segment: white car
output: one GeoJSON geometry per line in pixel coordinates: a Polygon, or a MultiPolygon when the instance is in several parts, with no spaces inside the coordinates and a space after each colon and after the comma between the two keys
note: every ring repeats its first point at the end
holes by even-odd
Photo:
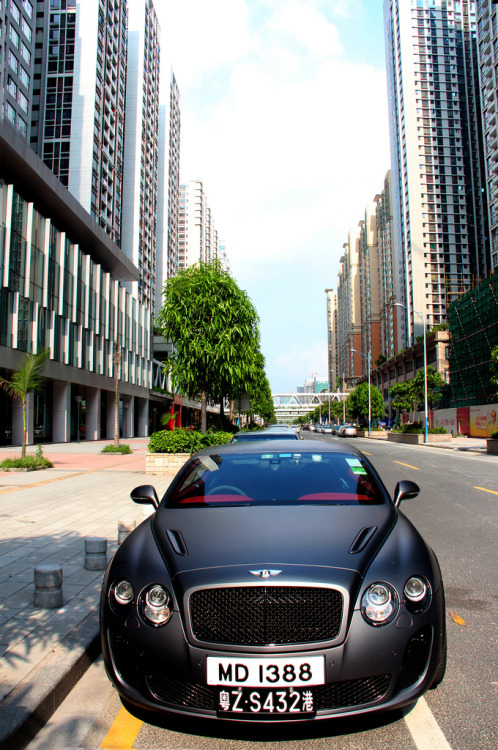
{"type": "Polygon", "coordinates": [[[348,424],[343,424],[339,430],[338,435],[342,437],[357,437],[357,430],[356,425],[348,424]]]}

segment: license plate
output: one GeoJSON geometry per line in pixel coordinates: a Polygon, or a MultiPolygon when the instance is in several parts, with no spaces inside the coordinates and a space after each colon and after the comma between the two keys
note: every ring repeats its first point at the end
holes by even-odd
{"type": "Polygon", "coordinates": [[[217,715],[232,718],[243,716],[247,719],[251,716],[255,718],[275,718],[281,717],[292,718],[310,718],[315,715],[314,700],[312,690],[304,689],[262,689],[241,688],[237,689],[220,689],[219,694],[219,702],[217,715]]]}
{"type": "Polygon", "coordinates": [[[265,687],[269,688],[282,687],[310,686],[323,684],[325,680],[323,655],[305,658],[294,657],[290,658],[282,657],[274,658],[249,658],[207,657],[207,685],[250,687],[265,687]]]}

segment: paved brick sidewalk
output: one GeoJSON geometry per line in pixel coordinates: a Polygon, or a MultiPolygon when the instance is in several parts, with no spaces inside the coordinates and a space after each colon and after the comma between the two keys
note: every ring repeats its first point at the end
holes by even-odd
{"type": "MultiPolygon", "coordinates": [[[[101,454],[102,447],[111,441],[43,446],[43,454],[55,464],[53,469],[36,472],[0,472],[0,747],[20,750],[52,713],[99,652],[98,631],[98,605],[103,572],[87,571],[84,566],[84,540],[89,536],[105,537],[108,543],[108,560],[117,546],[118,520],[142,522],[152,509],[134,504],[129,497],[131,490],[139,484],[153,483],[161,497],[173,477],[146,477],[145,470],[146,439],[124,440],[134,450],[131,455],[101,454]],[[43,564],[52,564],[63,567],[63,607],[53,610],[34,608],[34,567],[43,564]]],[[[20,451],[1,447],[0,461],[9,455],[19,456],[20,451]]],[[[31,445],[27,452],[36,451],[31,445]]]]}

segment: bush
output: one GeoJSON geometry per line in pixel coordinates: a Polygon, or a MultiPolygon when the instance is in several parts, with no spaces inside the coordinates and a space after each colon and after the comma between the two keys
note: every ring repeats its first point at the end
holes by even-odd
{"type": "Polygon", "coordinates": [[[498,429],[497,431],[493,431],[491,434],[491,438],[494,439],[498,439],[498,429]]]}
{"type": "MultiPolygon", "coordinates": [[[[425,428],[417,424],[406,423],[400,426],[399,430],[392,430],[398,432],[412,434],[425,434],[425,428]]],[[[448,431],[443,427],[439,427],[429,428],[428,433],[431,434],[447,434],[448,431]]]]}
{"type": "Polygon", "coordinates": [[[125,444],[121,444],[116,447],[112,444],[111,444],[104,447],[101,452],[104,453],[112,453],[131,454],[132,450],[130,449],[129,445],[125,444]]]}
{"type": "Polygon", "coordinates": [[[0,463],[0,468],[6,471],[10,469],[17,468],[36,469],[34,470],[42,469],[53,468],[53,464],[51,461],[40,455],[31,456],[31,455],[23,458],[11,458],[6,459],[0,463]]]}
{"type": "Polygon", "coordinates": [[[153,453],[187,453],[191,454],[196,452],[202,448],[208,446],[228,443],[232,435],[230,432],[208,431],[203,435],[199,432],[180,428],[173,430],[164,430],[151,434],[148,450],[153,453]]]}

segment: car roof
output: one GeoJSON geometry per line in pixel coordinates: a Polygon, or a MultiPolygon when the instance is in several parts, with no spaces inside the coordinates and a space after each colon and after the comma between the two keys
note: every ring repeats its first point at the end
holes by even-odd
{"type": "Polygon", "coordinates": [[[271,443],[263,439],[260,441],[244,441],[231,443],[215,446],[209,446],[198,451],[195,455],[211,455],[216,448],[216,455],[222,455],[226,453],[258,453],[264,450],[275,452],[289,453],[289,451],[296,453],[349,453],[355,455],[362,456],[361,451],[352,446],[345,446],[341,443],[310,440],[303,439],[291,445],[288,440],[272,440],[271,443]]]}

